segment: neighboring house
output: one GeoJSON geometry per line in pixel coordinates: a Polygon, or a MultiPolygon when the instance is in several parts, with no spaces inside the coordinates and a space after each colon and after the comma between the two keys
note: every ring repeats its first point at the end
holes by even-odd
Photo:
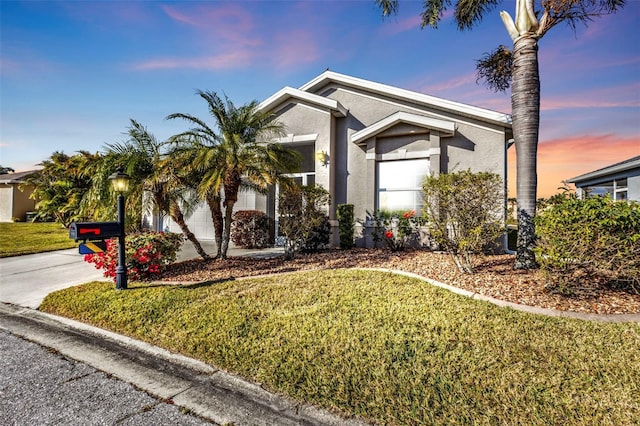
{"type": "MultiPolygon", "coordinates": [[[[338,242],[337,223],[335,216],[336,205],[344,203],[353,204],[356,219],[364,220],[374,210],[414,210],[420,214],[423,206],[421,186],[424,176],[470,169],[475,172],[486,171],[497,173],[506,181],[506,149],[512,137],[511,121],[509,115],[345,75],[328,70],[298,89],[285,87],[261,103],[259,108],[275,112],[289,134],[278,142],[302,153],[303,160],[301,172],[292,176],[302,185],[316,184],[330,190],[332,202],[328,212],[334,229],[334,243],[338,242]]],[[[258,209],[277,219],[277,188],[268,197],[245,192],[236,209],[258,209]]],[[[213,237],[211,231],[198,232],[212,227],[208,212],[202,211],[195,214],[188,223],[199,238],[213,237]]]]}
{"type": "Polygon", "coordinates": [[[23,186],[25,177],[38,171],[27,171],[0,175],[0,222],[12,222],[14,218],[20,221],[25,221],[27,214],[35,209],[36,201],[29,198],[34,189],[29,185],[23,186]]]}
{"type": "Polygon", "coordinates": [[[640,155],[618,163],[569,179],[567,182],[575,184],[577,195],[582,198],[591,195],[607,195],[616,200],[629,200],[640,201],[640,155]]]}

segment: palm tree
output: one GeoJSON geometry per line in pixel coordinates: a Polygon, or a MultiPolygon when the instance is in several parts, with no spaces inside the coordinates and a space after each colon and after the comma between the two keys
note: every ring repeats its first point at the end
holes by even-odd
{"type": "Polygon", "coordinates": [[[168,156],[173,159],[176,168],[181,170],[190,187],[196,188],[199,198],[204,200],[208,205],[212,219],[217,252],[215,258],[222,257],[223,225],[224,221],[222,209],[221,185],[208,185],[203,182],[204,173],[204,168],[199,166],[201,164],[215,164],[217,160],[210,157],[206,159],[201,158],[202,154],[216,154],[215,150],[209,150],[206,145],[202,145],[199,141],[192,138],[182,138],[174,137],[174,146],[168,156]]]}
{"type": "Polygon", "coordinates": [[[265,191],[280,178],[280,173],[296,171],[299,167],[300,157],[296,152],[272,142],[273,138],[284,134],[284,130],[274,114],[260,110],[256,100],[237,108],[225,95],[224,101],[214,92],[197,91],[197,94],[206,102],[215,124],[215,130],[203,120],[188,114],[177,113],[169,115],[168,119],[181,118],[195,126],[189,130],[175,137],[178,138],[190,137],[197,142],[197,151],[194,156],[193,167],[202,173],[200,194],[209,194],[214,199],[223,193],[222,204],[224,211],[224,225],[220,256],[226,259],[230,236],[233,208],[238,199],[238,194],[241,188],[249,188],[259,191],[265,191]]]}
{"type": "MultiPolygon", "coordinates": [[[[534,220],[536,211],[537,173],[537,153],[540,107],[540,87],[538,57],[538,41],[553,27],[560,23],[565,22],[574,29],[578,23],[586,24],[596,16],[613,13],[624,6],[626,0],[516,0],[515,21],[505,10],[499,13],[513,42],[513,51],[501,46],[478,62],[477,66],[479,78],[484,78],[489,86],[497,90],[506,90],[511,84],[512,94],[512,124],[516,150],[517,172],[517,200],[518,234],[516,261],[514,267],[518,269],[529,269],[537,266],[533,249],[535,245],[535,231],[534,220]]],[[[500,0],[456,0],[454,16],[459,30],[471,29],[481,21],[485,14],[493,10],[500,0]]],[[[427,26],[435,28],[452,0],[425,0],[421,28],[427,26]]],[[[397,13],[399,0],[374,0],[382,9],[383,16],[397,13]]]]}
{"type": "Polygon", "coordinates": [[[101,159],[99,154],[92,154],[86,151],[80,151],[76,154],[70,156],[56,150],[50,158],[39,164],[44,167],[39,172],[28,175],[25,179],[26,183],[33,186],[34,190],[30,197],[38,200],[36,206],[37,213],[36,218],[41,219],[53,218],[66,227],[73,221],[79,221],[86,217],[81,205],[92,184],[91,175],[87,173],[87,167],[101,159]]]}
{"type": "MultiPolygon", "coordinates": [[[[186,224],[184,208],[186,207],[188,211],[195,208],[197,199],[193,196],[193,191],[186,186],[186,180],[175,172],[176,168],[171,158],[166,156],[164,150],[169,145],[168,141],[160,142],[139,123],[132,119],[128,132],[130,138],[125,142],[106,145],[110,154],[116,155],[120,164],[132,178],[133,195],[128,198],[144,199],[143,193],[147,192],[151,196],[153,207],[163,213],[168,214],[180,228],[185,236],[193,245],[200,256],[204,259],[209,259],[209,255],[203,249],[199,241],[186,224]]],[[[148,210],[152,205],[145,205],[148,210]]]]}

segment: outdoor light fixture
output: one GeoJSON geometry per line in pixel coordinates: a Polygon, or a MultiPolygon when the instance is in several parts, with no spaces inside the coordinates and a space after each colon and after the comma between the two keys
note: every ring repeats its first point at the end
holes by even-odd
{"type": "Polygon", "coordinates": [[[322,150],[315,152],[315,157],[317,161],[319,161],[322,165],[326,167],[329,163],[329,155],[326,151],[322,150]]]}
{"type": "Polygon", "coordinates": [[[111,181],[112,187],[118,194],[117,204],[118,208],[118,222],[120,229],[118,240],[118,264],[116,270],[116,290],[122,290],[127,289],[127,274],[125,254],[125,198],[124,194],[127,192],[131,178],[120,169],[119,168],[116,172],[109,176],[109,180],[111,181]]]}
{"type": "Polygon", "coordinates": [[[128,190],[130,180],[130,176],[121,171],[123,170],[119,169],[108,177],[111,182],[112,186],[114,190],[120,194],[125,194],[128,190]]]}

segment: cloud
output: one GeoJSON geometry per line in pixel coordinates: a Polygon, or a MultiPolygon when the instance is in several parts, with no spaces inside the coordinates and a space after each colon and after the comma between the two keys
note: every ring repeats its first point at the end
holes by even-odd
{"type": "Polygon", "coordinates": [[[269,53],[274,63],[273,65],[281,69],[294,67],[295,65],[312,63],[320,57],[319,49],[313,35],[307,31],[299,29],[283,34],[279,34],[274,44],[275,50],[269,53]]]}
{"type": "Polygon", "coordinates": [[[9,58],[4,55],[2,55],[0,62],[0,74],[4,77],[11,77],[25,80],[26,79],[58,72],[63,71],[65,67],[43,58],[40,58],[34,55],[28,54],[23,54],[23,57],[17,59],[13,58],[9,58]]]}
{"type": "Polygon", "coordinates": [[[541,110],[552,110],[576,108],[605,108],[628,107],[640,107],[640,99],[638,95],[640,92],[640,82],[632,82],[628,84],[616,86],[599,88],[586,91],[582,90],[577,93],[573,93],[551,96],[541,97],[541,110]]]}
{"type": "Polygon", "coordinates": [[[426,84],[422,83],[413,85],[415,91],[477,106],[497,111],[510,112],[511,108],[510,99],[510,93],[497,93],[476,82],[476,74],[472,72],[461,75],[454,76],[446,80],[442,81],[436,76],[429,77],[431,81],[439,81],[439,83],[433,84],[426,84]]]}
{"type": "MultiPolygon", "coordinates": [[[[584,135],[571,138],[557,139],[540,142],[538,148],[538,197],[547,197],[556,193],[564,181],[582,174],[605,167],[635,156],[640,155],[640,136],[630,137],[621,137],[614,134],[603,134],[599,135],[584,135]]],[[[509,169],[509,196],[516,196],[516,163],[515,146],[509,149],[508,159],[509,169]]]]}
{"type": "Polygon", "coordinates": [[[155,59],[133,65],[133,69],[142,70],[179,69],[216,70],[224,70],[248,67],[252,62],[253,56],[249,51],[236,50],[236,51],[209,56],[190,58],[180,58],[176,57],[170,58],[155,59]]]}
{"type": "Polygon", "coordinates": [[[254,15],[257,11],[253,12],[244,8],[251,7],[244,4],[208,3],[194,5],[163,5],[162,9],[169,18],[196,33],[189,38],[198,40],[202,53],[191,56],[171,56],[147,59],[131,66],[136,70],[187,69],[220,70],[244,69],[261,64],[280,69],[285,68],[289,69],[316,61],[320,56],[320,50],[317,41],[317,37],[308,26],[302,27],[296,25],[296,20],[286,26],[281,25],[276,22],[257,19],[254,15]]]}
{"type": "Polygon", "coordinates": [[[253,16],[246,10],[236,4],[214,3],[189,8],[184,11],[166,5],[162,6],[163,11],[172,19],[179,22],[193,27],[209,40],[213,39],[220,43],[231,43],[235,46],[258,46],[263,44],[263,40],[255,35],[256,29],[253,16]]]}
{"type": "Polygon", "coordinates": [[[421,16],[416,15],[411,17],[400,20],[389,20],[389,23],[380,26],[379,31],[380,36],[385,37],[393,36],[407,31],[414,31],[420,29],[420,27],[422,20],[421,16]]]}
{"type": "Polygon", "coordinates": [[[476,85],[476,73],[467,73],[467,74],[456,76],[447,80],[434,84],[428,85],[424,87],[424,91],[430,93],[440,93],[448,91],[462,87],[467,87],[471,85],[476,85]]]}

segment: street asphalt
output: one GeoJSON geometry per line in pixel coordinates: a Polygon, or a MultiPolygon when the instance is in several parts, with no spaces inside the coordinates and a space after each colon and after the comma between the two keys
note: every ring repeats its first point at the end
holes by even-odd
{"type": "MultiPolygon", "coordinates": [[[[207,424],[230,425],[332,425],[365,425],[359,421],[343,418],[318,408],[272,393],[260,386],[200,362],[127,337],[65,318],[51,315],[36,310],[43,298],[51,291],[102,278],[100,273],[84,262],[75,249],[41,254],[0,259],[0,425],[198,425],[207,424]]],[[[281,248],[261,251],[232,250],[229,255],[273,256],[281,253],[281,248]]],[[[194,257],[195,252],[187,242],[178,260],[194,257]]],[[[212,253],[213,243],[205,243],[205,250],[212,253]]]]}

